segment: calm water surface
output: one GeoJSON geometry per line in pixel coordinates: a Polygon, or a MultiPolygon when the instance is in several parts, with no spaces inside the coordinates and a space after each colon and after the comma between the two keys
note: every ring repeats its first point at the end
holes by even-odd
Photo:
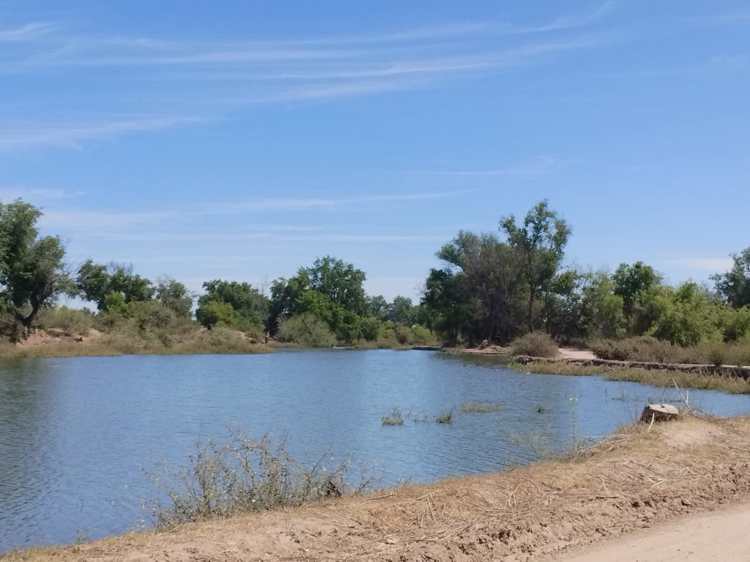
{"type": "MultiPolygon", "coordinates": [[[[427,482],[446,476],[492,471],[533,460],[543,451],[563,450],[579,439],[601,437],[635,418],[645,402],[678,399],[676,391],[595,378],[520,374],[498,365],[469,363],[428,351],[310,351],[248,356],[172,356],[44,359],[0,366],[0,551],[38,544],[74,541],[78,537],[94,538],[131,529],[149,519],[142,505],[158,493],[147,476],[165,464],[183,464],[199,440],[227,438],[228,428],[239,428],[253,437],[268,434],[285,439],[296,459],[311,461],[328,451],[337,459],[350,459],[385,486],[405,480],[427,482]],[[407,421],[402,427],[382,427],[380,418],[396,407],[417,417],[436,416],[467,401],[499,401],[504,408],[491,414],[458,414],[452,425],[407,421]]],[[[733,415],[750,412],[750,397],[691,390],[690,402],[714,414],[733,415]]]]}

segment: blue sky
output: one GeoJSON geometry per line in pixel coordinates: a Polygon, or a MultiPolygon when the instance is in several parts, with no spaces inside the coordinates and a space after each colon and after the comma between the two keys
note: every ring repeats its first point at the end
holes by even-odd
{"type": "Polygon", "coordinates": [[[750,245],[750,8],[746,2],[667,1],[503,2],[200,1],[54,2],[0,0],[0,199],[24,198],[44,208],[43,230],[63,236],[73,267],[87,258],[130,263],[147,276],[171,275],[197,290],[203,280],[218,277],[247,280],[263,286],[326,253],[341,257],[366,270],[371,293],[418,295],[422,279],[437,262],[434,252],[460,229],[494,231],[501,216],[521,213],[544,197],[573,225],[568,263],[598,269],[638,259],[650,262],[670,280],[701,279],[727,266],[728,255],[750,245]]]}

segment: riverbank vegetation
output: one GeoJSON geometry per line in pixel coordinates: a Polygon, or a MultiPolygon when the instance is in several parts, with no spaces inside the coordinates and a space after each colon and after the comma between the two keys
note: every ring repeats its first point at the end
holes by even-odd
{"type": "Polygon", "coordinates": [[[708,390],[714,390],[737,394],[750,394],[750,380],[739,377],[717,375],[717,374],[661,369],[649,369],[634,367],[624,367],[600,365],[594,366],[585,365],[569,362],[550,362],[538,360],[522,364],[518,363],[509,363],[512,367],[521,372],[540,374],[588,376],[600,376],[608,380],[642,383],[664,388],[708,390]]]}
{"type": "Polygon", "coordinates": [[[367,489],[368,483],[365,479],[354,488],[348,483],[349,467],[345,462],[328,468],[322,458],[308,467],[292,458],[284,443],[275,444],[266,436],[257,441],[241,434],[233,434],[225,443],[209,443],[197,446],[195,453],[190,457],[188,466],[176,474],[155,475],[157,485],[168,481],[167,487],[162,490],[168,501],[156,504],[153,509],[156,528],[161,530],[170,529],[181,524],[279,508],[297,506],[322,499],[359,493],[367,489]]]}
{"type": "Polygon", "coordinates": [[[87,260],[76,269],[66,265],[64,247],[58,236],[40,237],[37,224],[42,212],[21,200],[0,206],[0,332],[6,343],[0,344],[2,356],[93,355],[131,353],[242,353],[268,350],[275,342],[308,347],[330,347],[336,345],[371,347],[400,347],[438,343],[424,316],[424,308],[405,297],[396,297],[391,303],[381,296],[367,296],[364,290],[365,272],[329,255],[315,261],[311,266],[300,268],[294,277],[273,281],[269,295],[246,282],[218,279],[204,282],[200,296],[193,295],[183,283],[167,277],[154,281],[136,273],[130,265],[87,260]],[[76,297],[88,304],[81,309],[58,305],[62,297],[76,297]]]}
{"type": "Polygon", "coordinates": [[[456,347],[497,345],[516,354],[554,357],[557,345],[574,344],[590,348],[603,358],[683,363],[750,364],[750,247],[734,256],[731,270],[712,276],[712,285],[688,281],[671,287],[654,268],[642,262],[620,264],[613,273],[565,266],[565,253],[573,228],[543,200],[521,218],[506,216],[499,221],[497,233],[460,232],[436,253],[443,265],[429,272],[419,304],[401,296],[391,300],[364,292],[365,272],[333,256],[321,257],[292,276],[274,280],[267,292],[242,281],[214,279],[203,282],[201,295],[193,295],[183,283],[169,278],[150,280],[126,265],[88,260],[75,269],[66,264],[63,243],[55,236],[40,236],[37,226],[41,211],[21,200],[0,206],[0,330],[9,344],[2,347],[5,354],[167,353],[263,351],[275,343],[311,347],[350,346],[368,348],[443,344],[456,347]],[[58,305],[64,296],[77,297],[87,303],[82,310],[58,305]]]}
{"type": "Polygon", "coordinates": [[[426,282],[423,304],[428,310],[431,325],[450,345],[470,347],[495,343],[506,345],[514,340],[517,352],[529,355],[549,356],[552,351],[548,340],[533,333],[544,332],[560,344],[575,344],[592,348],[603,356],[624,359],[649,359],[674,362],[725,362],[750,363],[750,247],[734,256],[731,271],[712,276],[712,286],[687,281],[676,286],[669,286],[654,268],[642,262],[620,264],[613,273],[564,266],[565,249],[572,231],[566,222],[544,202],[540,202],[521,221],[510,215],[499,222],[499,232],[478,234],[462,231],[437,252],[444,266],[431,271],[426,282]]]}
{"type": "Polygon", "coordinates": [[[336,558],[351,560],[448,560],[466,556],[475,559],[547,559],[571,548],[614,537],[647,526],[726,505],[750,493],[750,420],[743,418],[717,419],[684,416],[681,420],[652,426],[637,424],[624,428],[598,444],[528,466],[497,473],[450,479],[427,485],[406,485],[357,497],[326,500],[298,507],[177,526],[164,533],[142,532],[64,547],[40,548],[6,554],[7,561],[54,561],[146,559],[248,559],[260,552],[272,560],[336,558]]]}

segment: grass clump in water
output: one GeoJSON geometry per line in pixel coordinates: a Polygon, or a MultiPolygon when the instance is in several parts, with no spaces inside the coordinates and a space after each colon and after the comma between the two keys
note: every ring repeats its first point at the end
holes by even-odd
{"type": "Polygon", "coordinates": [[[302,504],[308,502],[362,491],[369,485],[366,481],[353,490],[344,483],[348,468],[345,463],[328,470],[322,463],[322,458],[311,467],[302,466],[290,457],[284,443],[275,447],[266,436],[257,441],[235,433],[226,445],[212,443],[197,447],[196,453],[190,457],[188,466],[176,475],[170,475],[168,482],[177,482],[176,487],[172,484],[164,490],[169,500],[167,504],[157,504],[153,510],[157,529],[166,529],[184,523],[302,504]]]}
{"type": "Polygon", "coordinates": [[[436,423],[443,424],[450,424],[453,422],[454,418],[453,410],[449,410],[439,415],[435,418],[436,423]]]}
{"type": "Polygon", "coordinates": [[[491,413],[500,411],[503,406],[499,403],[475,401],[464,402],[460,407],[460,411],[465,414],[472,413],[491,413]]]}
{"type": "Polygon", "coordinates": [[[387,415],[382,417],[381,420],[383,426],[400,426],[404,425],[404,417],[399,408],[395,408],[387,415]]]}

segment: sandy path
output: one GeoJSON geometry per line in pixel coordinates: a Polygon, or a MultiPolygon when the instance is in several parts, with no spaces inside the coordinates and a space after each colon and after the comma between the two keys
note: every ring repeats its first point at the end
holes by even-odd
{"type": "Polygon", "coordinates": [[[559,353],[560,357],[567,359],[590,360],[596,358],[595,354],[591,351],[587,350],[571,348],[559,348],[559,353]]]}
{"type": "Polygon", "coordinates": [[[675,562],[679,561],[704,562],[735,560],[750,560],[750,504],[740,504],[709,513],[701,514],[661,525],[648,530],[600,544],[569,555],[553,559],[558,562],[600,562],[605,560],[609,562],[675,562]]]}

